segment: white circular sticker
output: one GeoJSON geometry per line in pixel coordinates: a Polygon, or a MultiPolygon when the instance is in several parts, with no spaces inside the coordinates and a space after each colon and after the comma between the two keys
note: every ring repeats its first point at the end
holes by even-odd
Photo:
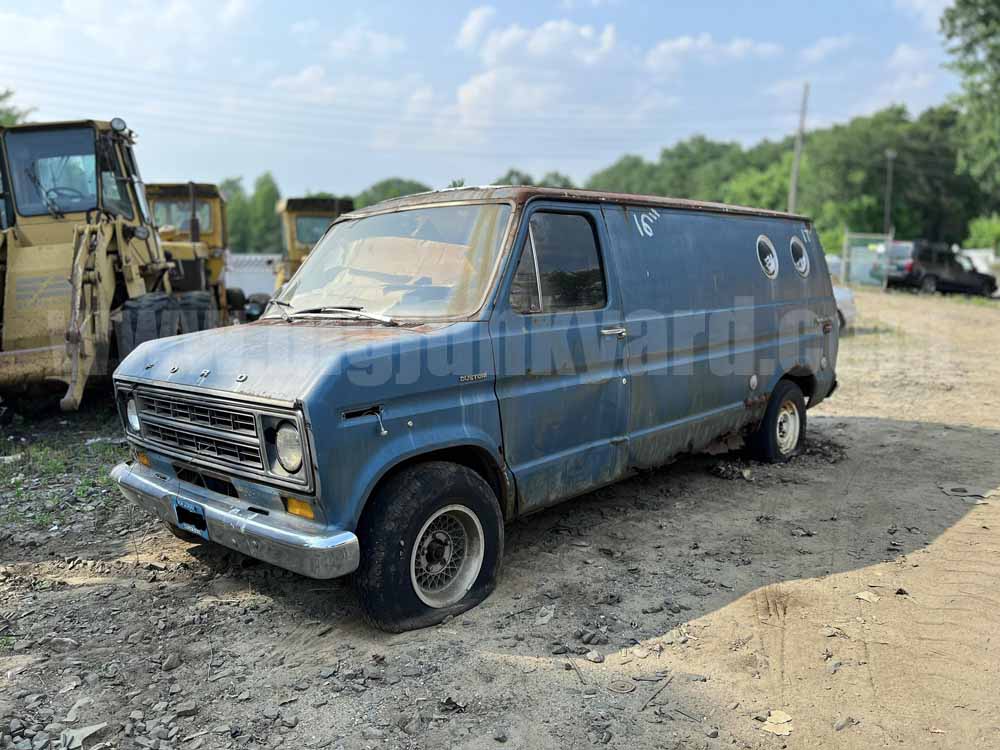
{"type": "Polygon", "coordinates": [[[772,242],[764,235],[760,235],[757,240],[757,254],[760,265],[766,276],[770,279],[776,279],[779,268],[778,256],[772,242]]]}
{"type": "Polygon", "coordinates": [[[810,269],[810,264],[809,257],[804,244],[797,236],[791,239],[790,247],[793,265],[800,276],[804,278],[808,276],[810,269]]]}

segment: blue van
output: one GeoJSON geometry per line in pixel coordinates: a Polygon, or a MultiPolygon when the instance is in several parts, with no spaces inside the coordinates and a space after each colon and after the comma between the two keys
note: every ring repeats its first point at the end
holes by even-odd
{"type": "Polygon", "coordinates": [[[502,564],[505,522],[718,443],[744,446],[759,460],[783,461],[797,453],[806,431],[806,411],[836,389],[837,311],[822,248],[808,218],[740,207],[636,195],[523,187],[446,189],[392,200],[339,217],[257,323],[150,341],[127,356],[115,373],[116,397],[134,457],[112,471],[124,494],[153,513],[184,540],[213,542],[315,579],[353,574],[364,614],[376,627],[396,631],[426,626],[474,606],[493,590],[502,564]]]}

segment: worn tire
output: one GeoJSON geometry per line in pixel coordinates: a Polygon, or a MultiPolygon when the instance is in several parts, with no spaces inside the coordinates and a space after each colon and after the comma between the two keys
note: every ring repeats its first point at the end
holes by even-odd
{"type": "Polygon", "coordinates": [[[163,292],[152,292],[125,301],[122,306],[120,321],[115,326],[118,356],[122,359],[140,344],[166,336],[175,335],[179,329],[179,311],[176,301],[169,295],[163,292]]]}
{"type": "Polygon", "coordinates": [[[504,539],[503,519],[495,493],[483,478],[467,467],[445,462],[429,462],[405,469],[382,485],[371,499],[359,523],[357,531],[360,544],[360,566],[353,576],[364,618],[376,628],[390,632],[401,632],[438,624],[448,617],[458,615],[483,601],[495,587],[502,563],[504,539]],[[418,536],[429,520],[439,511],[457,505],[475,515],[482,532],[482,561],[477,576],[462,598],[455,603],[437,608],[429,606],[418,595],[411,570],[415,560],[418,536]]]}
{"type": "Polygon", "coordinates": [[[168,522],[163,522],[163,524],[170,533],[178,539],[185,542],[193,544],[202,544],[206,541],[196,534],[183,530],[168,522]]]}
{"type": "Polygon", "coordinates": [[[245,294],[241,288],[226,288],[225,292],[226,302],[226,306],[229,314],[232,315],[242,312],[246,306],[247,298],[245,294]]]}
{"type": "Polygon", "coordinates": [[[750,455],[757,460],[772,463],[779,463],[787,461],[798,452],[805,438],[807,422],[805,399],[800,387],[792,381],[784,380],[779,381],[771,395],[763,419],[755,431],[748,437],[747,444],[750,455]],[[795,407],[798,415],[798,433],[793,445],[787,449],[782,447],[779,438],[779,422],[783,408],[795,407]]]}
{"type": "Polygon", "coordinates": [[[180,319],[180,328],[182,333],[188,333],[206,330],[217,327],[218,323],[218,310],[213,292],[205,290],[184,292],[177,296],[180,319]]]}

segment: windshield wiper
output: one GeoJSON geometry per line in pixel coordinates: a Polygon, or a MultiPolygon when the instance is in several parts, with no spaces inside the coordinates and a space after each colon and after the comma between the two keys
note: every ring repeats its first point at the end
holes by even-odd
{"type": "Polygon", "coordinates": [[[362,306],[320,306],[320,307],[308,308],[301,310],[294,310],[291,314],[292,318],[305,315],[332,313],[338,313],[351,315],[380,322],[386,325],[395,326],[400,325],[389,316],[365,312],[362,306]]]}
{"type": "Polygon", "coordinates": [[[48,196],[48,192],[44,189],[36,173],[29,166],[25,166],[24,171],[28,178],[36,188],[46,207],[50,215],[57,220],[64,218],[64,215],[55,202],[48,196]]]}
{"type": "Polygon", "coordinates": [[[284,322],[289,322],[291,319],[286,309],[292,309],[293,306],[289,303],[281,300],[271,298],[265,307],[264,314],[272,304],[278,307],[280,313],[284,322]]]}

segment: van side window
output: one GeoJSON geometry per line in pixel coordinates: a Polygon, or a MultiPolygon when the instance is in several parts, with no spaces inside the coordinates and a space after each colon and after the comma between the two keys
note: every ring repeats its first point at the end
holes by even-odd
{"type": "Polygon", "coordinates": [[[579,214],[536,212],[530,218],[528,239],[512,288],[512,306],[522,312],[552,312],[601,308],[606,304],[607,296],[603,272],[594,227],[588,218],[579,214]],[[537,300],[540,294],[541,300],[534,310],[530,307],[532,300],[537,300]],[[532,293],[530,286],[534,279],[536,290],[532,293]],[[519,295],[521,304],[515,304],[515,297],[519,295]]]}
{"type": "Polygon", "coordinates": [[[538,282],[535,265],[535,256],[529,241],[525,243],[523,252],[512,282],[509,300],[510,308],[522,314],[529,314],[541,312],[538,282]]]}

